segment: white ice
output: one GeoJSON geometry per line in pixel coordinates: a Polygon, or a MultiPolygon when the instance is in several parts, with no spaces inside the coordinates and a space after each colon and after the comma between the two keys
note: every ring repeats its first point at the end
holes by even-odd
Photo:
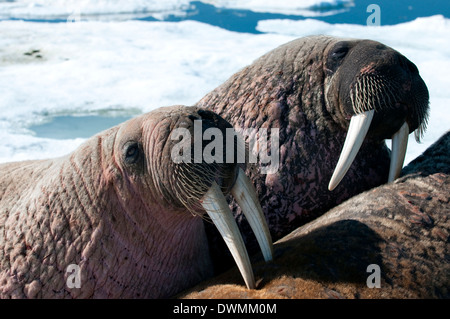
{"type": "Polygon", "coordinates": [[[62,155],[69,152],[83,141],[79,139],[72,141],[48,140],[33,136],[27,128],[31,125],[47,120],[50,116],[96,114],[117,112],[135,115],[161,106],[178,104],[191,105],[224,81],[233,73],[270,49],[290,40],[292,37],[268,34],[258,35],[231,32],[208,25],[190,21],[177,23],[128,21],[120,22],[86,22],[49,24],[17,21],[2,21],[0,25],[0,114],[0,162],[62,155]],[[40,51],[32,55],[23,55],[34,50],[40,51]]]}
{"type": "Polygon", "coordinates": [[[154,16],[156,18],[161,18],[169,14],[182,14],[189,4],[190,0],[131,0],[127,1],[121,0],[17,0],[13,1],[0,1],[0,19],[16,18],[17,19],[45,19],[45,20],[74,18],[78,14],[82,15],[84,20],[115,19],[126,19],[132,17],[154,16]]]}
{"type": "Polygon", "coordinates": [[[313,20],[296,21],[280,20],[261,21],[257,27],[263,34],[236,33],[201,23],[189,21],[175,23],[165,22],[119,21],[86,21],[54,24],[17,21],[1,21],[0,27],[0,162],[61,156],[75,149],[85,139],[57,140],[37,137],[28,129],[30,125],[40,123],[58,115],[109,114],[116,112],[134,115],[165,105],[182,104],[189,105],[194,103],[233,74],[269,50],[298,37],[313,34],[329,34],[339,36],[375,39],[395,48],[404,54],[416,64],[430,91],[430,121],[421,145],[410,139],[406,163],[415,158],[449,129],[450,117],[446,107],[450,102],[450,80],[447,73],[450,68],[450,45],[447,38],[450,33],[450,21],[439,15],[393,26],[371,27],[341,24],[329,24],[313,20]]]}

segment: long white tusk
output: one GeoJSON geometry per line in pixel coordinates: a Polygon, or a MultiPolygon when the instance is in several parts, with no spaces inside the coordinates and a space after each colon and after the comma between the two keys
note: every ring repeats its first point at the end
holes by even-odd
{"type": "Polygon", "coordinates": [[[391,182],[398,178],[402,169],[404,161],[407,148],[409,131],[409,125],[405,122],[401,127],[392,137],[392,148],[390,166],[388,182],[391,182]]]}
{"type": "Polygon", "coordinates": [[[252,290],[256,287],[252,269],[247,251],[235,220],[226,200],[219,186],[214,181],[212,186],[204,196],[202,202],[204,208],[219,231],[232,255],[241,273],[248,288],[252,290]]]}
{"type": "Polygon", "coordinates": [[[253,185],[242,169],[239,169],[237,179],[231,191],[231,193],[241,208],[249,223],[255,235],[261,249],[264,258],[266,262],[273,259],[273,246],[271,236],[260,204],[255,190],[253,185]]]}
{"type": "Polygon", "coordinates": [[[374,113],[374,109],[361,114],[355,115],[351,119],[350,124],[341,154],[329,184],[328,189],[331,191],[338,185],[350,167],[363,142],[372,121],[374,113]]]}

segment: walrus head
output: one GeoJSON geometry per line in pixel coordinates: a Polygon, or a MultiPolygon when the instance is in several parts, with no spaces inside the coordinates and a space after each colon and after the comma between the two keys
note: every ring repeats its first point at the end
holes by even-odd
{"type": "Polygon", "coordinates": [[[0,244],[4,253],[0,254],[0,297],[117,298],[168,298],[213,275],[214,270],[203,218],[209,216],[222,235],[243,276],[248,288],[255,288],[255,282],[247,251],[225,197],[229,192],[249,218],[256,236],[261,244],[264,259],[272,259],[272,241],[253,186],[230,154],[235,141],[221,153],[219,145],[228,143],[219,137],[232,126],[218,115],[196,107],[173,106],[158,109],[141,115],[95,135],[66,156],[43,160],[8,163],[0,165],[0,244]],[[191,134],[191,139],[187,136],[173,135],[178,131],[191,134]],[[215,133],[215,140],[207,142],[211,132],[215,133]],[[180,150],[183,161],[176,160],[180,150]],[[228,156],[228,161],[223,161],[223,156],[228,156]]]}
{"type": "Polygon", "coordinates": [[[407,147],[408,134],[414,131],[416,140],[419,141],[426,128],[429,104],[429,96],[427,88],[419,73],[417,67],[403,55],[391,48],[378,42],[369,40],[344,40],[333,44],[327,48],[326,61],[324,65],[326,77],[325,82],[325,98],[328,111],[336,122],[348,131],[342,152],[335,170],[329,184],[329,189],[332,190],[337,186],[348,170],[365,138],[384,139],[392,138],[392,149],[390,170],[388,182],[398,177],[402,167],[407,147]]]}
{"type": "MultiPolygon", "coordinates": [[[[224,194],[231,193],[251,221],[252,228],[259,241],[265,260],[272,260],[272,243],[266,222],[252,184],[243,171],[235,162],[226,162],[224,151],[220,160],[213,161],[203,158],[205,151],[209,144],[203,137],[208,130],[215,129],[225,134],[226,129],[232,129],[231,125],[215,113],[195,107],[174,106],[162,108],[149,113],[149,116],[135,118],[123,124],[117,133],[114,144],[115,159],[118,169],[116,181],[121,189],[132,189],[132,193],[120,191],[124,198],[129,194],[129,200],[143,198],[144,206],[160,207],[157,217],[151,215],[147,218],[172,218],[178,214],[190,214],[203,217],[205,210],[221,234],[236,262],[249,289],[256,287],[247,251],[224,194]]],[[[223,143],[223,150],[227,150],[226,140],[214,142],[223,143]]],[[[236,143],[228,147],[236,147],[236,143]]]]}

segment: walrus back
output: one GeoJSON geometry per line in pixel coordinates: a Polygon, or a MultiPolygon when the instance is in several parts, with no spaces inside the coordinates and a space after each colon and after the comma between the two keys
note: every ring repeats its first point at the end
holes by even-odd
{"type": "Polygon", "coordinates": [[[33,160],[27,161],[6,163],[0,164],[0,215],[9,201],[17,201],[22,194],[30,187],[34,189],[36,186],[36,182],[43,178],[48,172],[51,167],[55,164],[54,160],[33,160]]]}

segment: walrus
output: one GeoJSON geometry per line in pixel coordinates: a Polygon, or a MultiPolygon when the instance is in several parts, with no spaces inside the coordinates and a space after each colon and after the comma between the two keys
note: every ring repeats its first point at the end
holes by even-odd
{"type": "MultiPolygon", "coordinates": [[[[244,132],[249,129],[267,129],[267,147],[273,154],[271,132],[277,128],[279,165],[276,170],[266,174],[261,172],[268,164],[260,159],[247,165],[246,173],[255,185],[273,240],[279,239],[298,227],[314,219],[352,196],[395,179],[401,170],[407,146],[408,135],[413,132],[418,141],[426,129],[429,106],[429,94],[416,66],[401,53],[379,42],[362,39],[346,39],[327,36],[311,36],[291,41],[269,52],[235,74],[200,100],[196,105],[214,111],[231,123],[236,130],[241,132],[252,151],[258,147],[258,137],[244,132]],[[386,145],[385,139],[392,139],[392,153],[386,145]]],[[[249,251],[255,251],[255,241],[240,210],[233,202],[232,206],[249,251]]],[[[207,229],[214,248],[220,245],[213,230],[207,229]]],[[[215,254],[219,259],[224,255],[221,250],[215,254]]],[[[227,265],[222,259],[218,265],[227,265]]]]}
{"type": "Polygon", "coordinates": [[[253,264],[259,283],[258,290],[248,290],[238,284],[238,274],[234,268],[179,295],[178,298],[277,298],[288,299],[305,298],[450,298],[450,130],[423,153],[402,170],[401,177],[390,183],[382,185],[353,197],[311,222],[298,228],[274,244],[274,260],[267,264],[260,261],[253,264]]]}
{"type": "Polygon", "coordinates": [[[198,122],[200,133],[213,129],[224,131],[232,126],[213,112],[195,107],[174,106],[160,108],[95,135],[70,154],[54,159],[8,163],[0,165],[0,298],[152,298],[169,297],[212,275],[212,267],[203,222],[205,211],[219,230],[241,270],[247,287],[255,288],[253,273],[245,246],[224,195],[229,193],[236,197],[252,222],[267,260],[272,259],[272,241],[252,184],[235,163],[202,160],[175,162],[172,152],[180,151],[179,143],[190,148],[184,148],[189,159],[196,157],[194,147],[200,146],[200,152],[208,146],[201,135],[198,139],[194,130],[198,122]],[[191,139],[171,135],[176,130],[193,134],[191,139]]]}

